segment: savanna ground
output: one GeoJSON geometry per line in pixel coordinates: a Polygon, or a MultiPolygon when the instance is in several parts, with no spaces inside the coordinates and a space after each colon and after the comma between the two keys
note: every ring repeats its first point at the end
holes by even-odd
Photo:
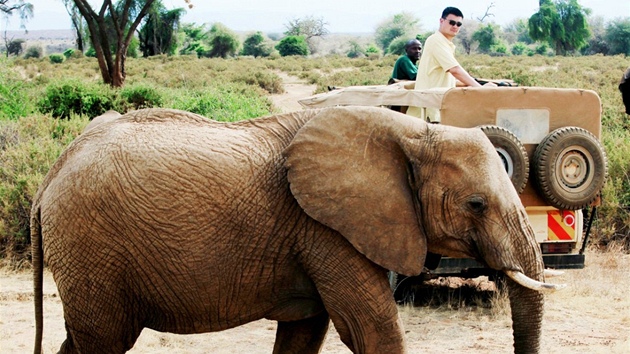
{"type": "MultiPolygon", "coordinates": [[[[613,247],[603,252],[592,247],[587,250],[586,267],[580,270],[567,270],[563,276],[550,278],[550,282],[567,284],[568,288],[547,296],[543,328],[542,353],[630,353],[630,276],[630,255],[613,247]]],[[[497,291],[493,284],[482,278],[465,283],[455,278],[438,280],[428,291],[416,294],[432,299],[430,306],[398,305],[404,325],[409,353],[512,353],[512,337],[507,296],[503,291],[497,291]]],[[[216,333],[181,335],[157,332],[145,329],[130,353],[271,353],[277,324],[273,321],[261,320],[240,327],[216,333]]],[[[26,265],[21,269],[0,267],[0,353],[24,353],[32,351],[34,336],[33,284],[30,266],[26,265]]],[[[62,307],[51,274],[46,271],[44,281],[44,353],[55,353],[65,337],[62,307]]],[[[284,81],[285,93],[270,96],[275,105],[284,111],[297,110],[296,99],[306,97],[316,89],[316,85],[308,85],[293,76],[278,73],[284,81]]],[[[331,326],[322,353],[350,353],[331,326]]]]}
{"type": "MultiPolygon", "coordinates": [[[[549,280],[556,283],[565,283],[569,287],[546,297],[542,344],[542,353],[630,353],[630,298],[628,294],[630,287],[630,255],[617,251],[600,252],[592,249],[587,251],[586,268],[579,270],[567,270],[564,275],[549,280]]],[[[508,301],[505,293],[497,290],[481,278],[477,280],[479,287],[458,286],[457,279],[449,278],[439,287],[432,288],[432,298],[446,298],[432,306],[399,305],[399,309],[404,325],[409,353],[512,353],[511,324],[508,301]]],[[[177,335],[145,329],[130,353],[272,353],[276,325],[274,321],[260,320],[243,326],[221,332],[191,335],[177,335]]],[[[34,337],[34,316],[32,275],[30,269],[15,271],[2,268],[0,274],[0,353],[32,353],[34,337]]],[[[51,274],[46,271],[44,281],[44,322],[43,353],[56,353],[65,337],[62,307],[51,274]]],[[[331,326],[322,353],[350,353],[331,326]]]]}

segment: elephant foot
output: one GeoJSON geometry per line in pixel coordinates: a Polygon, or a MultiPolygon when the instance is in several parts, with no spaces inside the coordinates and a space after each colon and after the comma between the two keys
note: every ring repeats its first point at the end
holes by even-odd
{"type": "Polygon", "coordinates": [[[278,321],[275,344],[273,351],[274,354],[290,354],[294,353],[307,354],[311,353],[315,354],[319,353],[327,332],[329,324],[329,315],[325,311],[316,316],[301,320],[288,322],[278,321]]]}

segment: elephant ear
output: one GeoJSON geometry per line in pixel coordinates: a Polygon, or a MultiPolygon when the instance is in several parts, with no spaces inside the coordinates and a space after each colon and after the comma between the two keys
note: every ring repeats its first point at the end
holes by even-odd
{"type": "Polygon", "coordinates": [[[402,146],[403,134],[406,125],[422,121],[383,108],[363,107],[337,107],[323,110],[300,129],[285,152],[288,175],[291,191],[303,210],[314,219],[340,232],[355,248],[369,259],[387,269],[406,275],[416,275],[422,271],[427,250],[427,240],[421,229],[414,205],[414,199],[410,185],[411,166],[402,146]]]}

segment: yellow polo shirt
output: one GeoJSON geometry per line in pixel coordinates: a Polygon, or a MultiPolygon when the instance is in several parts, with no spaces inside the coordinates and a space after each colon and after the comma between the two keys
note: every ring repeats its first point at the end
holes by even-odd
{"type": "MultiPolygon", "coordinates": [[[[454,43],[444,36],[441,32],[438,31],[428,37],[423,48],[423,52],[418,65],[418,70],[416,79],[415,88],[417,90],[439,87],[456,87],[456,78],[446,71],[460,65],[454,55],[455,51],[455,47],[454,43]]],[[[426,116],[423,116],[423,111],[418,107],[410,106],[406,114],[425,119],[429,121],[440,121],[439,109],[426,108],[426,116]]]]}

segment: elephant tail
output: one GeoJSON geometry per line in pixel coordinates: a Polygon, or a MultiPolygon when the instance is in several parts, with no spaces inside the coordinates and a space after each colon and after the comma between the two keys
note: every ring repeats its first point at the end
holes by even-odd
{"type": "Polygon", "coordinates": [[[32,263],[34,279],[34,295],[35,315],[36,329],[34,351],[35,354],[41,354],[42,348],[43,322],[43,250],[41,224],[41,209],[38,207],[32,209],[30,224],[32,253],[32,263]]]}

